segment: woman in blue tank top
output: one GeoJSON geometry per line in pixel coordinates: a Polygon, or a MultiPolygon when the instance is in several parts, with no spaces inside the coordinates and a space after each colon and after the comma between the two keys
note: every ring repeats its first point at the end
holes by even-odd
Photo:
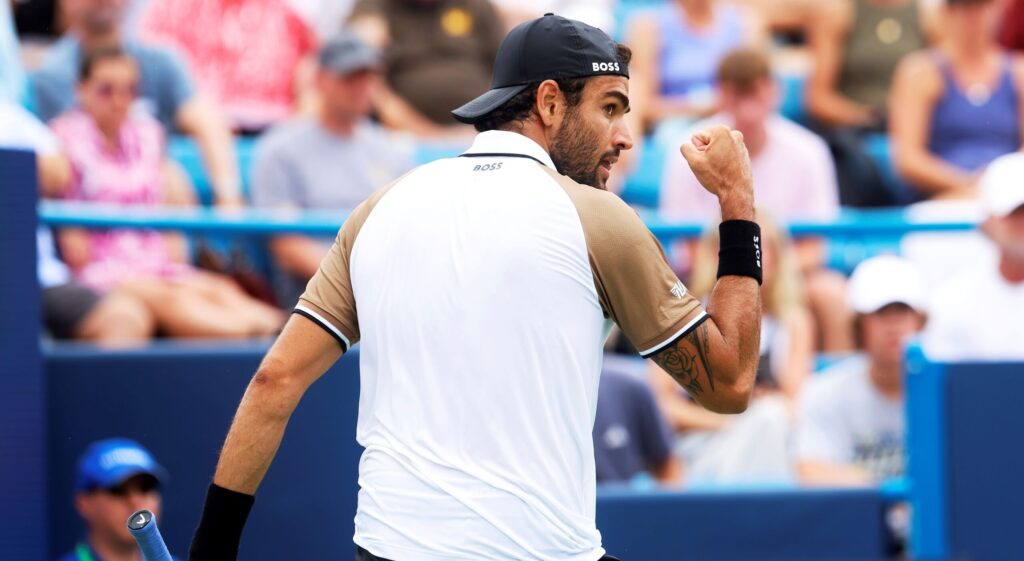
{"type": "Polygon", "coordinates": [[[693,117],[708,114],[713,110],[714,97],[713,93],[714,77],[718,63],[729,52],[759,39],[762,34],[761,26],[750,13],[731,4],[714,0],[673,0],[639,14],[630,23],[627,42],[633,50],[631,89],[633,104],[646,124],[653,124],[670,117],[693,117]]]}
{"type": "Polygon", "coordinates": [[[930,198],[975,198],[975,180],[986,165],[998,156],[1021,150],[1024,125],[1021,92],[1024,85],[1024,64],[1003,50],[995,40],[1001,12],[997,0],[977,0],[970,2],[947,0],[947,41],[940,49],[912,54],[902,61],[895,74],[890,111],[890,125],[897,168],[904,177],[930,198]]]}

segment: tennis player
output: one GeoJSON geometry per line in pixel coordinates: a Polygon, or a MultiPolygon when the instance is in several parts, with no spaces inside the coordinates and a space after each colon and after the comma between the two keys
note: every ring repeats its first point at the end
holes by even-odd
{"type": "Polygon", "coordinates": [[[357,439],[363,447],[354,538],[358,560],[435,561],[460,559],[594,561],[606,557],[595,522],[595,467],[591,435],[604,342],[614,321],[643,355],[656,361],[704,406],[718,412],[744,411],[754,382],[759,343],[761,268],[749,160],[740,135],[721,127],[696,134],[681,150],[703,185],[720,198],[722,214],[719,280],[705,311],[671,271],[661,248],[636,213],[603,187],[620,152],[633,146],[627,127],[629,51],[595,28],[550,14],[512,29],[495,61],[492,89],[452,113],[482,132],[464,155],[423,165],[374,194],[349,216],[278,340],[268,352],[245,393],[225,443],[190,552],[191,561],[235,560],[243,526],[293,410],[308,387],[359,340],[361,384],[357,439]]]}

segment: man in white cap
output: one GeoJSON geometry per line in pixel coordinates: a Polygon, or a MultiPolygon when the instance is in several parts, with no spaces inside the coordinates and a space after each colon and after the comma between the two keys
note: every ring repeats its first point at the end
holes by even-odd
{"type": "Polygon", "coordinates": [[[842,362],[813,379],[800,398],[800,416],[796,441],[797,477],[806,485],[846,486],[867,486],[902,474],[904,466],[904,428],[903,359],[905,342],[921,330],[925,322],[925,299],[922,279],[910,262],[891,255],[883,255],[861,262],[851,277],[848,290],[851,307],[856,312],[855,331],[863,354],[842,362]]]}
{"type": "Polygon", "coordinates": [[[937,360],[1024,360],[1024,329],[1020,328],[1021,311],[1024,307],[1024,153],[1014,153],[997,159],[988,166],[979,183],[980,201],[985,218],[980,226],[981,231],[995,244],[998,254],[997,267],[977,267],[967,263],[961,272],[935,290],[933,312],[924,340],[926,354],[937,360]]]}

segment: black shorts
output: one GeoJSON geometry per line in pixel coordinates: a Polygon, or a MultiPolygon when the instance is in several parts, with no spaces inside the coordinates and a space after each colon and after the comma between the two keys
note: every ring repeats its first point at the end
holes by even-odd
{"type": "MultiPolygon", "coordinates": [[[[387,559],[381,558],[376,556],[359,546],[357,546],[355,559],[358,561],[392,561],[387,559]]],[[[619,561],[618,559],[609,555],[604,555],[599,561],[619,561]]]]}
{"type": "Polygon", "coordinates": [[[42,290],[42,306],[44,326],[53,337],[63,339],[72,338],[76,329],[82,321],[97,305],[103,298],[101,294],[75,281],[48,288],[42,290]]]}

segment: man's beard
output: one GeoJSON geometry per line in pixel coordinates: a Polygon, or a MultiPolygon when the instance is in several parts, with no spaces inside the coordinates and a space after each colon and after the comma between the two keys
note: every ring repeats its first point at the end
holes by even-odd
{"type": "Polygon", "coordinates": [[[587,185],[600,189],[605,189],[605,185],[599,181],[598,171],[599,161],[594,161],[593,156],[598,150],[599,141],[588,137],[586,133],[579,124],[575,109],[569,109],[566,114],[561,128],[556,134],[551,143],[550,154],[558,172],[569,177],[578,183],[587,185]]]}

